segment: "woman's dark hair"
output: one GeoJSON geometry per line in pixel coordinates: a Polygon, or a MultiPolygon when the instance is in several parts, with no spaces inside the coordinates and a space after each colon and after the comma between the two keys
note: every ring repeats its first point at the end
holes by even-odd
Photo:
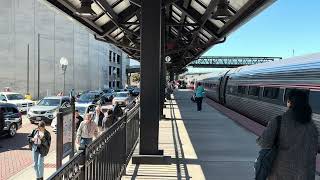
{"type": "Polygon", "coordinates": [[[38,124],[38,127],[41,127],[45,128],[45,124],[46,125],[44,121],[40,121],[38,124]]]}
{"type": "Polygon", "coordinates": [[[294,89],[288,93],[288,100],[289,100],[291,104],[290,109],[292,109],[292,110],[294,117],[295,120],[303,124],[310,122],[312,118],[312,110],[309,104],[308,96],[307,92],[300,90],[298,90],[294,89]]]}
{"type": "Polygon", "coordinates": [[[199,82],[198,81],[197,86],[201,86],[202,84],[203,83],[199,82]]]}

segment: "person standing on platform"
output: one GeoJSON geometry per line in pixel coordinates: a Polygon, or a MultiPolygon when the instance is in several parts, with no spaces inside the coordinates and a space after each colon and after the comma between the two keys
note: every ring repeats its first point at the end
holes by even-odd
{"type": "Polygon", "coordinates": [[[308,101],[308,94],[301,90],[291,90],[288,95],[287,105],[288,109],[283,115],[270,121],[267,126],[261,137],[257,138],[257,143],[264,149],[271,149],[277,138],[278,151],[274,161],[273,160],[271,171],[267,179],[270,180],[315,180],[316,158],[318,147],[318,132],[316,126],[312,120],[312,110],[308,101]],[[278,136],[276,137],[278,125],[279,124],[278,136]]]}
{"type": "Polygon", "coordinates": [[[44,158],[48,153],[50,148],[51,140],[51,136],[49,132],[45,129],[45,123],[46,122],[42,121],[38,124],[38,128],[33,130],[31,134],[29,135],[28,136],[29,141],[32,151],[32,156],[34,163],[34,167],[36,174],[36,176],[37,180],[43,180],[44,168],[44,158]]]}
{"type": "Polygon", "coordinates": [[[197,86],[195,89],[195,100],[197,104],[197,111],[199,111],[199,113],[202,109],[202,102],[204,95],[205,91],[203,86],[202,85],[200,81],[199,83],[198,81],[197,86]]]}
{"type": "Polygon", "coordinates": [[[81,122],[79,127],[77,131],[77,136],[76,143],[81,145],[80,146],[80,147],[87,146],[93,141],[93,137],[97,137],[98,135],[98,127],[96,123],[92,121],[92,114],[90,113],[88,114],[86,114],[85,117],[84,121],[81,122]]]}

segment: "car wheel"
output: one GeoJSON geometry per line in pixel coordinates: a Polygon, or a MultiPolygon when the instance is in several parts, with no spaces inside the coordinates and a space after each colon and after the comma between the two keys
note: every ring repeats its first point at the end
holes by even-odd
{"type": "Polygon", "coordinates": [[[8,133],[9,137],[14,137],[16,135],[17,131],[17,126],[14,122],[9,128],[9,135],[8,133]]]}
{"type": "Polygon", "coordinates": [[[30,120],[30,123],[33,124],[35,124],[33,123],[35,122],[30,120]]]}

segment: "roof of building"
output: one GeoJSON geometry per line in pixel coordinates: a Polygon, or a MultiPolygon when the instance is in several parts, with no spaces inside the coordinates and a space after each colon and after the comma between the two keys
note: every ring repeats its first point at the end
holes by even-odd
{"type": "MultiPolygon", "coordinates": [[[[168,66],[168,70],[179,71],[185,67],[190,62],[200,56],[209,48],[218,43],[222,43],[228,35],[253,17],[276,0],[163,0],[163,4],[166,36],[165,50],[166,54],[171,57],[172,63],[168,66]],[[228,19],[220,19],[213,15],[217,10],[220,2],[229,2],[227,5],[228,19]]],[[[142,3],[141,0],[46,0],[87,27],[96,34],[95,38],[116,45],[126,52],[131,58],[140,60],[140,39],[141,7],[142,3]],[[82,2],[86,2],[90,1],[91,7],[95,14],[94,18],[84,17],[77,16],[75,12],[79,11],[82,2]]]]}

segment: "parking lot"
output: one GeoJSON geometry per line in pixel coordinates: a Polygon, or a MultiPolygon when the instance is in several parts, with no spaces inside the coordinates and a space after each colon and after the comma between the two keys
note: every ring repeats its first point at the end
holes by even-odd
{"type": "MultiPolygon", "coordinates": [[[[24,169],[32,164],[32,156],[31,152],[28,148],[27,137],[32,130],[37,127],[35,124],[31,124],[24,114],[22,117],[23,121],[22,128],[18,130],[17,134],[13,138],[9,138],[4,136],[0,137],[0,168],[1,166],[0,175],[0,180],[8,179],[8,178],[24,169]]],[[[48,124],[46,128],[51,134],[51,138],[52,138],[50,151],[55,150],[56,144],[56,140],[55,135],[52,131],[52,129],[48,124]]]]}

